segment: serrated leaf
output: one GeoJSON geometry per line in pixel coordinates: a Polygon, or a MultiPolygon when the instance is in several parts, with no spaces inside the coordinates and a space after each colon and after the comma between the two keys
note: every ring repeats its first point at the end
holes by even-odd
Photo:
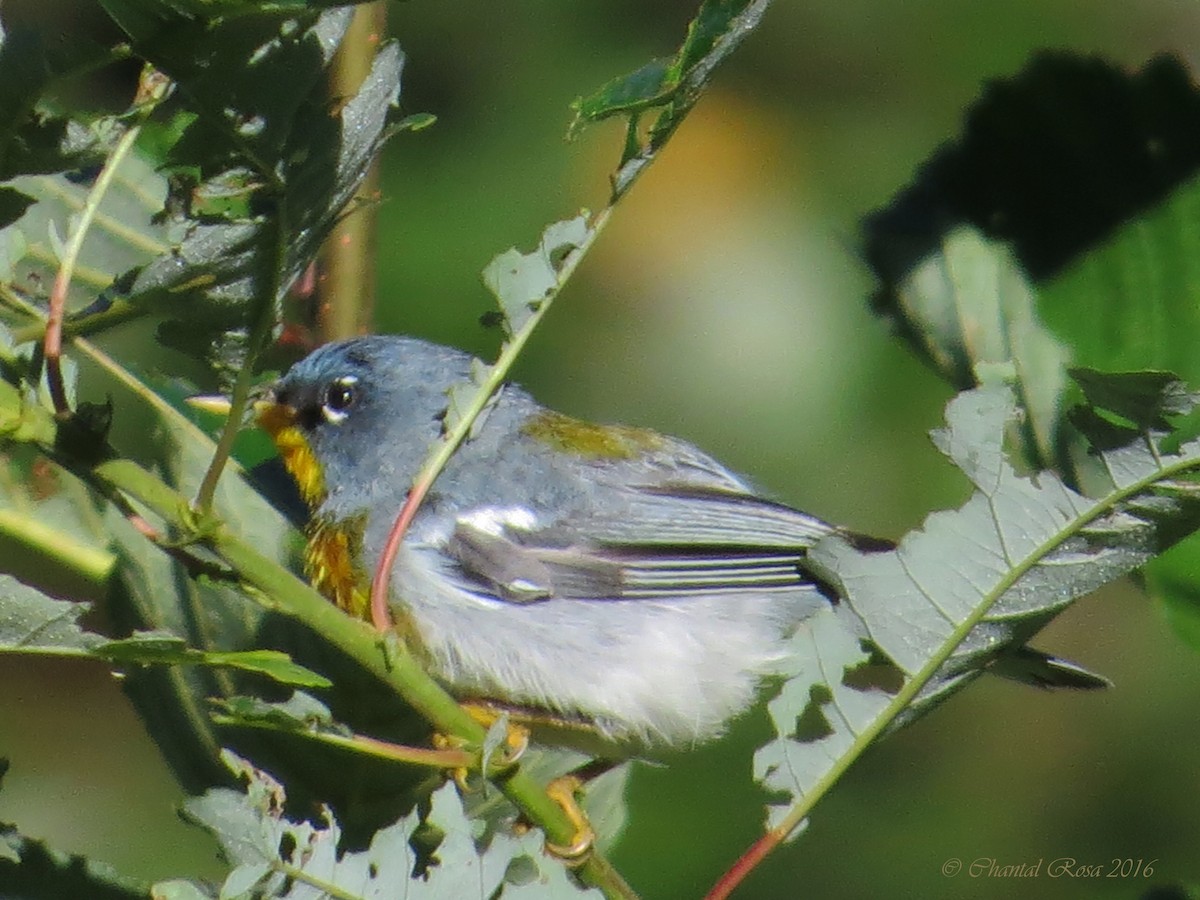
{"type": "Polygon", "coordinates": [[[289,821],[281,815],[284,798],[278,783],[242,762],[236,769],[249,781],[245,793],[225,789],[213,790],[184,804],[186,816],[214,832],[234,869],[223,889],[222,896],[256,883],[261,897],[294,900],[318,896],[322,886],[333,886],[354,897],[437,898],[491,898],[504,886],[503,896],[511,896],[506,881],[513,859],[520,859],[521,886],[512,886],[512,896],[535,898],[573,898],[585,895],[573,884],[562,865],[541,855],[541,838],[533,832],[517,837],[497,833],[486,850],[476,847],[473,825],[466,817],[454,786],[449,783],[433,793],[428,814],[411,813],[373,835],[366,850],[340,853],[341,828],[327,811],[319,824],[289,821]],[[442,837],[431,857],[414,850],[414,835],[432,830],[442,837]]]}
{"type": "Polygon", "coordinates": [[[78,620],[90,610],[91,604],[54,599],[20,582],[8,575],[0,574],[0,654],[7,651],[28,652],[67,650],[89,651],[104,643],[104,638],[81,627],[78,620]]]}
{"type": "Polygon", "coordinates": [[[403,56],[394,41],[382,45],[362,86],[340,109],[330,110],[323,77],[353,12],[340,8],[315,16],[281,12],[227,22],[198,20],[181,14],[155,31],[155,41],[145,49],[155,63],[174,78],[198,116],[171,150],[171,165],[196,168],[209,183],[227,178],[229,169],[251,174],[239,176],[247,191],[227,222],[176,216],[186,235],[173,252],[150,263],[138,274],[131,291],[132,301],[172,317],[162,336],[192,355],[206,351],[204,339],[224,335],[217,350],[206,355],[231,367],[240,364],[241,342],[252,324],[255,304],[276,303],[309,261],[355,191],[387,135],[387,121],[398,95],[403,56]],[[254,70],[254,78],[232,79],[232,71],[254,70]]]}
{"type": "MultiPolygon", "coordinates": [[[[975,484],[975,494],[959,510],[934,513],[892,552],[863,553],[837,537],[821,542],[811,554],[814,564],[838,580],[848,594],[846,603],[802,628],[793,643],[795,672],[769,707],[780,737],[758,752],[756,775],[789,803],[815,795],[880,733],[927,710],[1025,642],[1072,601],[1142,564],[1200,524],[1200,491],[1182,477],[1200,469],[1200,441],[1187,442],[1176,455],[1161,452],[1162,433],[1151,438],[1160,446],[1151,449],[1143,438],[1100,454],[1110,481],[1104,493],[1088,499],[1046,472],[1031,480],[1018,475],[1006,458],[1003,435],[1014,408],[1011,392],[992,386],[960,394],[947,409],[947,428],[935,433],[935,443],[975,484]],[[863,683],[852,674],[869,660],[867,649],[881,653],[898,668],[903,684],[863,683]]],[[[769,813],[773,824],[796,818],[793,812],[778,806],[769,813]]]]}
{"type": "Polygon", "coordinates": [[[331,687],[328,679],[297,664],[286,654],[272,650],[230,651],[203,651],[188,647],[182,638],[162,632],[146,632],[119,640],[111,640],[81,627],[78,620],[90,610],[90,604],[53,599],[5,574],[0,574],[0,652],[59,654],[75,650],[71,655],[81,655],[120,665],[191,665],[234,668],[267,676],[281,683],[311,687],[331,687]]]}
{"type": "Polygon", "coordinates": [[[1076,367],[1069,370],[1071,377],[1080,387],[1089,403],[1094,407],[1113,413],[1142,430],[1152,429],[1165,430],[1169,427],[1165,417],[1184,415],[1196,407],[1200,394],[1190,391],[1175,373],[1158,371],[1120,372],[1103,372],[1084,367],[1076,367]]]}
{"type": "MultiPolygon", "coordinates": [[[[913,184],[867,221],[867,253],[883,284],[882,306],[954,384],[969,385],[957,353],[961,342],[931,326],[903,291],[906,283],[919,290],[920,273],[936,266],[941,244],[952,231],[968,226],[1009,247],[1035,288],[1037,317],[1070,351],[1074,364],[1104,371],[1171,370],[1192,385],[1200,382],[1196,336],[1200,331],[1200,245],[1194,224],[1200,212],[1200,91],[1182,61],[1160,55],[1135,72],[1097,58],[1058,52],[1040,54],[1015,76],[992,82],[966,115],[962,135],[925,162],[913,184]]],[[[1070,472],[1084,485],[1095,473],[1060,431],[1057,457],[1042,453],[1038,463],[1070,472]]],[[[1181,586],[1176,574],[1157,577],[1158,562],[1148,567],[1147,583],[1158,590],[1181,586]]],[[[1200,541],[1173,553],[1195,558],[1182,569],[1200,573],[1200,541]]],[[[1030,379],[1019,384],[1041,393],[1046,385],[1030,379]]],[[[1103,423],[1089,422],[1094,434],[1103,423]]]]}
{"type": "Polygon", "coordinates": [[[1031,434],[1030,459],[1037,469],[1047,467],[1054,460],[1069,351],[1039,323],[1036,308],[1037,295],[1008,250],[970,227],[958,226],[939,236],[927,256],[893,270],[885,267],[882,248],[874,246],[876,271],[883,276],[888,314],[895,318],[905,334],[949,381],[961,390],[989,380],[1012,383],[1019,391],[1031,434]]]}

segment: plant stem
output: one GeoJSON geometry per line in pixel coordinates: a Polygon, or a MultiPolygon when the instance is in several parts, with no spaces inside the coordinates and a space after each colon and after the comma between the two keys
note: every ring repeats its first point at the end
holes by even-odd
{"type": "Polygon", "coordinates": [[[47,383],[51,399],[58,416],[70,413],[61,366],[62,333],[67,297],[73,273],[84,241],[101,203],[121,163],[131,150],[140,131],[140,126],[134,124],[123,134],[106,160],[104,166],[88,194],[86,202],[67,240],[49,298],[49,309],[43,338],[47,383]]]}
{"type": "MultiPolygon", "coordinates": [[[[376,283],[374,263],[376,252],[376,198],[379,192],[379,163],[377,158],[372,164],[349,207],[324,243],[318,261],[320,275],[316,287],[318,305],[315,318],[321,340],[327,342],[356,336],[370,329],[375,303],[376,283]]],[[[354,17],[331,66],[330,92],[335,102],[342,98],[353,96],[369,73],[380,38],[386,27],[386,5],[381,1],[356,6],[354,17]]]]}
{"type": "MultiPolygon", "coordinates": [[[[346,615],[312,588],[236,536],[224,525],[216,522],[196,537],[234,569],[260,604],[298,620],[386,684],[443,734],[455,736],[474,746],[482,746],[486,732],[424,669],[400,641],[383,641],[369,624],[346,615]]],[[[114,490],[127,494],[176,528],[188,532],[196,526],[184,497],[131,461],[116,458],[79,473],[105,491],[114,490]]],[[[560,806],[546,794],[545,787],[516,765],[493,780],[496,785],[553,843],[569,845],[575,838],[575,827],[560,806]]],[[[594,850],[576,871],[585,882],[600,889],[607,897],[634,900],[637,896],[606,859],[594,850]]]]}
{"type": "Polygon", "coordinates": [[[195,499],[195,507],[203,516],[211,513],[216,488],[224,468],[230,457],[247,408],[253,383],[255,363],[268,342],[276,320],[276,305],[282,286],[281,274],[284,268],[287,249],[286,238],[289,231],[285,206],[282,200],[272,220],[274,244],[272,258],[266,266],[267,275],[256,296],[252,329],[247,340],[244,358],[230,395],[230,410],[219,437],[212,457],[203,477],[195,499]]]}
{"type": "Polygon", "coordinates": [[[390,626],[387,610],[390,575],[403,537],[426,494],[453,454],[470,433],[478,417],[486,407],[490,399],[503,383],[526,343],[586,254],[609,222],[615,206],[611,203],[598,213],[589,226],[583,240],[567,254],[558,267],[554,284],[523,325],[504,345],[495,363],[489,367],[482,383],[474,392],[454,426],[432,450],[414,480],[413,486],[392,527],[372,579],[371,592],[372,620],[377,629],[383,630],[390,626]]]}

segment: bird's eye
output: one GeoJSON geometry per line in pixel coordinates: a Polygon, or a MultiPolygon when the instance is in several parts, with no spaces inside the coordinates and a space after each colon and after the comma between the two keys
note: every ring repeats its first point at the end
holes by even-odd
{"type": "Polygon", "coordinates": [[[327,421],[337,424],[344,420],[358,399],[358,379],[353,376],[343,376],[330,383],[325,391],[322,407],[322,412],[327,421]]]}

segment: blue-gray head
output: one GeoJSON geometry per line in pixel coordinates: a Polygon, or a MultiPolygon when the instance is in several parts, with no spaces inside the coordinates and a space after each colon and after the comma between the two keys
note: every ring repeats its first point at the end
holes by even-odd
{"type": "Polygon", "coordinates": [[[458,350],[407,337],[378,335],[351,339],[323,346],[296,364],[273,386],[271,401],[260,411],[259,421],[275,441],[283,461],[310,507],[318,507],[333,490],[354,492],[379,479],[382,474],[401,478],[417,465],[440,432],[450,385],[468,379],[472,357],[458,350]]]}

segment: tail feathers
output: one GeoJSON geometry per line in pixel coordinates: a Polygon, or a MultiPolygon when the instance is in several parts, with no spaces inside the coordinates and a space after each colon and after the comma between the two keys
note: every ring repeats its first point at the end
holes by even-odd
{"type": "Polygon", "coordinates": [[[1027,645],[1007,652],[996,659],[989,668],[992,673],[1008,679],[1045,689],[1065,688],[1079,690],[1094,690],[1111,687],[1112,683],[1106,678],[1075,663],[1043,652],[1027,645]]]}

